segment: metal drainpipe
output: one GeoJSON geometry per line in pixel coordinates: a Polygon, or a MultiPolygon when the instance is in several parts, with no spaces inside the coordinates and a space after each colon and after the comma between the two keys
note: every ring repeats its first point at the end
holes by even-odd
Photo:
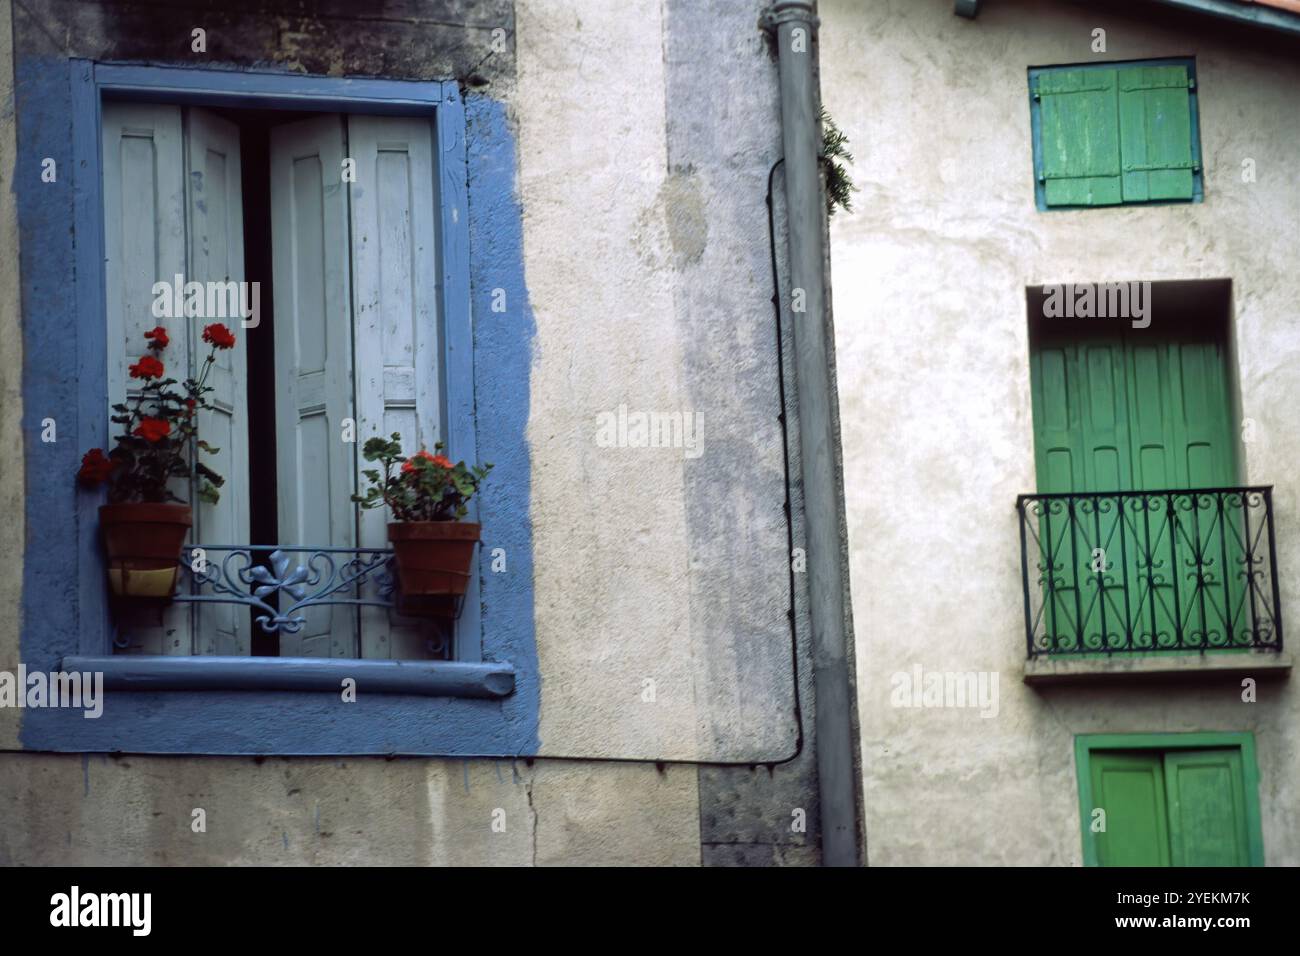
{"type": "Polygon", "coordinates": [[[842,493],[837,476],[838,449],[832,414],[831,357],[824,282],[824,202],[821,183],[819,128],[813,42],[818,22],[811,0],[778,0],[764,17],[764,25],[775,32],[777,38],[787,214],[790,283],[792,290],[803,290],[805,311],[791,313],[806,522],[807,566],[815,696],[815,722],[823,866],[858,866],[855,776],[840,531],[842,493]]]}

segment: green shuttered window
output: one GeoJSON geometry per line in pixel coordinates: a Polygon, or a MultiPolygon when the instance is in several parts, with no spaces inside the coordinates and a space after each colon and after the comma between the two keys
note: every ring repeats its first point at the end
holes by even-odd
{"type": "MultiPolygon", "coordinates": [[[[1082,332],[1063,325],[1032,333],[1030,366],[1038,492],[1047,494],[1164,491],[1229,487],[1238,481],[1238,436],[1234,429],[1226,330],[1219,328],[1164,333],[1153,329],[1082,332]]],[[[1081,634],[1100,633],[1124,620],[1135,630],[1134,647],[1153,648],[1158,634],[1174,635],[1204,614],[1226,624],[1237,647],[1250,641],[1246,609],[1252,597],[1242,573],[1219,574],[1216,569],[1248,566],[1249,517],[1229,508],[1215,520],[1196,521],[1190,511],[1170,519],[1175,536],[1163,531],[1159,516],[1107,506],[1088,517],[1094,536],[1078,535],[1071,521],[1043,521],[1037,532],[1055,558],[1059,584],[1045,597],[1047,618],[1062,629],[1054,653],[1084,652],[1086,643],[1067,622],[1078,622],[1081,634]],[[1163,573],[1172,548],[1187,555],[1198,553],[1210,558],[1200,578],[1163,573]],[[1098,596],[1096,577],[1089,573],[1098,546],[1110,549],[1108,572],[1098,596]]]]}
{"type": "Polygon", "coordinates": [[[1106,866],[1247,866],[1263,864],[1254,744],[1249,733],[1206,734],[1080,736],[1076,744],[1086,864],[1106,866]]]}
{"type": "Polygon", "coordinates": [[[1202,197],[1194,63],[1190,60],[1164,60],[1151,62],[1031,69],[1029,80],[1034,141],[1037,204],[1041,210],[1155,202],[1197,201],[1202,197]]]}
{"type": "Polygon", "coordinates": [[[1031,378],[1038,491],[1044,493],[1134,491],[1230,486],[1238,479],[1237,436],[1232,423],[1230,373],[1225,339],[1207,334],[1168,335],[1145,331],[1094,332],[1090,335],[1065,329],[1036,334],[1031,347],[1031,378]]]}

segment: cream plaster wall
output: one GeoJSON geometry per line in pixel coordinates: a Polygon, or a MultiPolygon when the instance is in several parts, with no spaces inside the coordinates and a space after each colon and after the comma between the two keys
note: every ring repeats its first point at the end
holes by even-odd
{"type": "Polygon", "coordinates": [[[975,22],[953,16],[951,0],[821,0],[823,100],[852,143],[856,211],[833,217],[831,235],[837,353],[861,722],[868,857],[872,864],[1080,864],[1081,855],[1072,737],[1078,733],[1249,730],[1256,734],[1266,859],[1271,864],[1300,864],[1300,696],[1293,681],[1260,683],[1258,704],[1242,703],[1237,679],[1158,688],[1134,686],[1032,690],[1023,684],[1024,640],[1015,496],[1035,488],[1024,288],[1051,282],[1232,278],[1243,414],[1258,423],[1245,455],[1249,482],[1274,485],[1284,615],[1300,605],[1300,451],[1294,397],[1300,390],[1299,274],[1300,190],[1296,173],[1300,118],[1295,102],[1300,66],[1271,36],[1140,3],[1100,10],[1047,0],[989,1],[975,22]],[[1197,56],[1206,195],[1203,204],[1047,213],[1035,211],[1026,68],[1040,65],[1190,54],[1197,56]],[[999,675],[1000,713],[987,719],[970,710],[915,710],[890,707],[891,676],[916,664],[933,671],[993,671],[999,675]],[[1108,31],[1104,57],[1089,50],[1097,26],[1108,31]],[[1242,182],[1242,161],[1255,160],[1257,182],[1242,182]]]}
{"type": "Polygon", "coordinates": [[[524,210],[525,266],[537,328],[528,437],[532,455],[536,622],[542,689],[540,737],[546,754],[698,757],[688,599],[683,450],[601,448],[595,442],[597,415],[623,405],[644,411],[683,410],[681,345],[673,317],[672,272],[657,265],[668,245],[655,199],[664,182],[667,151],[662,6],[657,0],[613,4],[555,0],[518,4],[520,199],[524,210]],[[642,701],[642,680],[654,680],[654,702],[642,701]],[[547,681],[546,674],[572,675],[572,680],[547,681]]]}
{"type": "Polygon", "coordinates": [[[767,168],[780,152],[774,66],[756,24],[761,3],[741,4],[705,18],[695,3],[529,0],[518,4],[518,91],[512,102],[518,121],[526,272],[536,328],[530,423],[537,637],[542,683],[540,735],[543,755],[761,762],[786,758],[796,747],[790,644],[778,395],[763,191],[767,168]],[[698,425],[698,454],[678,448],[607,448],[597,443],[597,422],[624,405],[632,412],[684,413],[698,425]],[[694,100],[699,84],[715,85],[716,96],[694,100]]]}

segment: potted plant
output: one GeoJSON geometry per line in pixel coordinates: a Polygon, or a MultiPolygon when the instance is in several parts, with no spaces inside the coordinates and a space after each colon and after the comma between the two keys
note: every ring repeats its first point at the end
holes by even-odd
{"type": "Polygon", "coordinates": [[[131,378],[142,383],[132,400],[113,406],[112,422],[123,427],[108,455],[96,447],[85,454],[77,478],[84,487],[108,486],[108,503],[99,508],[100,527],[107,555],[110,586],[115,594],[126,597],[170,598],[174,592],[181,549],[192,523],[192,510],[169,486],[176,479],[198,478],[195,494],[202,500],[216,504],[224,478],[197,459],[198,448],[211,454],[219,451],[198,438],[197,412],[212,407],[206,397],[213,389],[205,383],[219,350],[234,348],[235,336],[221,323],[205,326],[201,337],[210,347],[197,378],[178,380],[167,376],[162,356],[170,343],[166,329],[160,326],[145,333],[147,353],[128,369],[131,378]]]}
{"type": "Polygon", "coordinates": [[[434,455],[423,449],[408,458],[401,455],[401,433],[393,433],[390,441],[377,436],[368,440],[362,449],[365,460],[382,464],[382,472],[373,468],[362,472],[370,484],[364,495],[354,495],[352,499],[368,509],[387,504],[394,520],[388,523],[388,537],[395,554],[402,594],[420,596],[460,596],[466,592],[475,544],[480,540],[481,526],[476,523],[460,521],[467,513],[467,504],[493,465],[467,467],[464,461],[454,464],[442,454],[443,443],[436,444],[434,455]]]}

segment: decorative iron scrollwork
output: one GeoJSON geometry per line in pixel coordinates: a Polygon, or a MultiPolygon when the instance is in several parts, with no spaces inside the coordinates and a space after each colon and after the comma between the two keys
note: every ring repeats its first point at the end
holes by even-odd
{"type": "Polygon", "coordinates": [[[1255,649],[1282,650],[1282,637],[1271,486],[1098,493],[1022,495],[1018,497],[1026,637],[1029,656],[1255,649]]]}
{"type": "Polygon", "coordinates": [[[393,553],[390,549],[298,548],[287,546],[236,546],[192,545],[180,558],[182,576],[175,602],[241,604],[260,612],[254,618],[265,633],[298,633],[307,621],[302,612],[311,607],[328,605],[367,606],[395,609],[393,553]],[[306,555],[305,560],[294,562],[289,554],[306,555]]]}

